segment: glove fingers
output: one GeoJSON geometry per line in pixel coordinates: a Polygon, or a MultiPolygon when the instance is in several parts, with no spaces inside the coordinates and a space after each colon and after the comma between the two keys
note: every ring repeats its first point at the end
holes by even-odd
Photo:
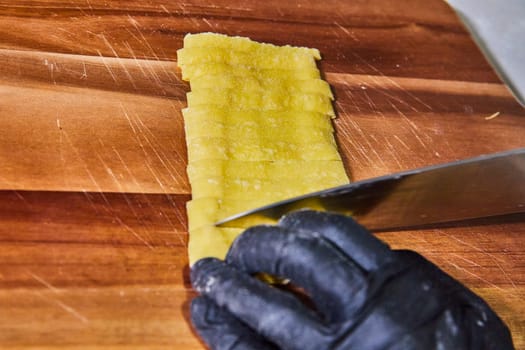
{"type": "Polygon", "coordinates": [[[226,260],[233,265],[249,273],[256,273],[261,272],[289,279],[296,285],[302,287],[312,299],[318,310],[322,312],[328,322],[335,322],[348,319],[363,305],[365,301],[368,282],[364,272],[349,258],[340,250],[330,242],[310,232],[298,231],[289,231],[282,227],[276,226],[256,226],[247,230],[235,240],[227,255],[226,260]]]}
{"type": "Polygon", "coordinates": [[[300,349],[313,348],[324,348],[322,342],[326,333],[314,313],[303,305],[294,297],[254,278],[217,259],[207,258],[199,261],[193,265],[191,273],[193,287],[204,296],[211,300],[220,307],[224,308],[233,316],[272,343],[280,347],[285,347],[289,349],[300,349]]]}
{"type": "Polygon", "coordinates": [[[338,214],[308,210],[302,210],[285,215],[280,221],[278,225],[292,231],[301,231],[314,232],[334,243],[366,271],[374,271],[390,259],[391,251],[389,247],[350,217],[338,214]]]}
{"type": "Polygon", "coordinates": [[[197,297],[192,301],[191,308],[191,319],[194,326],[201,337],[210,348],[216,350],[250,350],[254,349],[267,350],[275,350],[277,348],[269,343],[258,335],[252,330],[234,317],[226,310],[220,308],[209,299],[205,297],[197,297]]]}

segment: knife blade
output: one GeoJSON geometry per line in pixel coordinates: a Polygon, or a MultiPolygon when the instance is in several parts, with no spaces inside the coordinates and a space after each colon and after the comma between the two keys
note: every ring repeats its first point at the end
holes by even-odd
{"type": "Polygon", "coordinates": [[[217,222],[216,226],[245,227],[257,224],[272,223],[288,212],[306,208],[340,213],[351,216],[372,231],[377,231],[418,226],[525,212],[525,147],[500,153],[485,155],[474,158],[421,168],[365,180],[312,193],[274,203],[231,216],[217,222]]]}

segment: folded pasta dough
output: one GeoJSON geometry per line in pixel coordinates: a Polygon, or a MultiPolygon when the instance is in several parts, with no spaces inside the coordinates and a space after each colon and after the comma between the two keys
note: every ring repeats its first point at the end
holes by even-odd
{"type": "Polygon", "coordinates": [[[213,226],[217,220],[238,212],[302,194],[348,183],[348,179],[334,138],[331,120],[335,115],[332,104],[333,96],[329,86],[321,77],[315,62],[321,58],[317,49],[259,43],[246,38],[213,33],[187,34],[184,39],[184,48],[178,51],[178,63],[184,79],[190,82],[191,90],[187,97],[189,106],[183,110],[188,154],[187,172],[192,190],[192,199],[187,205],[189,236],[188,252],[190,264],[204,257],[224,257],[231,243],[245,227],[221,228],[213,226]]]}

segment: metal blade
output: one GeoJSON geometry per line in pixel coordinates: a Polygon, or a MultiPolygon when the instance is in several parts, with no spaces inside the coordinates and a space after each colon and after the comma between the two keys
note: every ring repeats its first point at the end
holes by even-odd
{"type": "Polygon", "coordinates": [[[290,211],[306,208],[336,212],[353,216],[359,222],[371,230],[381,230],[412,227],[430,224],[525,212],[525,148],[434,166],[399,173],[358,182],[321,191],[286,200],[231,216],[216,223],[220,226],[243,227],[264,223],[273,222],[290,211]]]}

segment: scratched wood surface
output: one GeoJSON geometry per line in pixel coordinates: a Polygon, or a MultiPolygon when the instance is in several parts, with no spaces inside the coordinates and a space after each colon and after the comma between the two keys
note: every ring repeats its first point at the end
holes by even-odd
{"type": "MultiPolygon", "coordinates": [[[[194,295],[189,284],[186,254],[187,230],[184,205],[191,195],[185,173],[186,153],[181,112],[188,88],[176,67],[176,53],[186,32],[212,31],[240,35],[277,44],[293,44],[320,48],[324,58],[320,67],[336,93],[336,135],[348,170],[354,180],[487,153],[525,146],[525,113],[497,78],[451,10],[441,0],[402,1],[218,1],[120,1],[0,0],[0,263],[0,349],[88,349],[203,349],[188,323],[188,303],[194,295]]],[[[512,220],[380,234],[391,246],[417,250],[484,297],[510,326],[517,348],[525,348],[525,217],[515,215],[512,220]]]]}

